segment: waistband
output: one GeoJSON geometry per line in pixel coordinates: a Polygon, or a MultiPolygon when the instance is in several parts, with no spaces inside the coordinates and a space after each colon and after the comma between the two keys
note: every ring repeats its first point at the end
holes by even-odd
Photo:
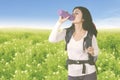
{"type": "Polygon", "coordinates": [[[95,65],[95,62],[90,60],[74,60],[68,59],[67,62],[68,65],[75,64],[83,64],[83,68],[82,73],[85,74],[86,68],[85,62],[86,63],[87,63],[91,65],[95,65]]]}

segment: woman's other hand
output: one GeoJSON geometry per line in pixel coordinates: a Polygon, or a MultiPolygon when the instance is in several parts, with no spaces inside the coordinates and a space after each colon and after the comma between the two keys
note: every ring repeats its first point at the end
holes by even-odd
{"type": "Polygon", "coordinates": [[[87,52],[93,56],[94,54],[94,48],[92,47],[88,47],[87,52]]]}

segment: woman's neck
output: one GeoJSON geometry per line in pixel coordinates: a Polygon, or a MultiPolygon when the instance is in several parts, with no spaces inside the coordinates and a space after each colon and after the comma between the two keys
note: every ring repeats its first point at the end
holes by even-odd
{"type": "Polygon", "coordinates": [[[82,23],[78,24],[75,24],[75,33],[79,33],[85,31],[82,27],[82,23]]]}

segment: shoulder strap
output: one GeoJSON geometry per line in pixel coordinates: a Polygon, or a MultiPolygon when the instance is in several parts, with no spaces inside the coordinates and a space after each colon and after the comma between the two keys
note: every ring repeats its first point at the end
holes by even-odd
{"type": "Polygon", "coordinates": [[[66,34],[65,39],[66,43],[65,50],[67,50],[67,44],[69,43],[69,39],[70,40],[72,35],[74,31],[74,29],[68,28],[66,28],[66,34]]]}
{"type": "Polygon", "coordinates": [[[83,45],[84,51],[85,49],[86,48],[87,48],[91,46],[92,46],[92,39],[93,35],[92,34],[88,32],[86,37],[84,38],[83,45]]]}
{"type": "MultiPolygon", "coordinates": [[[[83,50],[84,50],[89,47],[92,46],[92,40],[93,34],[92,34],[88,32],[86,37],[84,39],[83,46],[83,50]]],[[[94,57],[88,53],[89,57],[89,60],[92,61],[96,62],[97,58],[97,56],[94,57]]]]}

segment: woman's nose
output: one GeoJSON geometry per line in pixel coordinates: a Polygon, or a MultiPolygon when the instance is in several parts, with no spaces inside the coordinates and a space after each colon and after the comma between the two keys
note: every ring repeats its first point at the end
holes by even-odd
{"type": "Polygon", "coordinates": [[[73,13],[72,14],[75,18],[75,14],[73,13]]]}
{"type": "Polygon", "coordinates": [[[73,14],[72,13],[73,17],[77,17],[75,16],[77,15],[73,14]]]}
{"type": "Polygon", "coordinates": [[[75,13],[72,13],[73,16],[75,16],[75,13]]]}

